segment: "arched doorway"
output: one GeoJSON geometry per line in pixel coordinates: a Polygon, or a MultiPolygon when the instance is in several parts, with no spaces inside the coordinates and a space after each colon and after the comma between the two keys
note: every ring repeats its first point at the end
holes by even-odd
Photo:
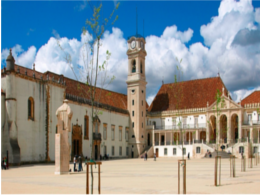
{"type": "Polygon", "coordinates": [[[220,139],[222,140],[219,140],[223,143],[227,143],[227,129],[228,131],[227,126],[227,119],[226,115],[221,115],[220,118],[220,139]]]}
{"type": "Polygon", "coordinates": [[[173,139],[174,143],[176,143],[178,139],[179,142],[179,134],[180,133],[176,132],[173,134],[173,139]]]}
{"type": "Polygon", "coordinates": [[[206,132],[205,131],[201,131],[200,134],[200,140],[204,140],[205,143],[206,140],[206,132]]]}
{"type": "Polygon", "coordinates": [[[82,155],[82,127],[78,125],[74,125],[72,131],[72,152],[71,154],[73,158],[76,155],[82,155]]]}
{"type": "Polygon", "coordinates": [[[216,140],[216,118],[215,116],[211,116],[210,118],[209,129],[209,139],[211,143],[214,143],[216,140]]]}
{"type": "Polygon", "coordinates": [[[150,133],[148,133],[147,138],[147,143],[149,147],[150,145],[150,133]]]}
{"type": "Polygon", "coordinates": [[[236,141],[234,140],[238,139],[238,116],[237,114],[233,114],[231,118],[231,142],[236,141]]]}

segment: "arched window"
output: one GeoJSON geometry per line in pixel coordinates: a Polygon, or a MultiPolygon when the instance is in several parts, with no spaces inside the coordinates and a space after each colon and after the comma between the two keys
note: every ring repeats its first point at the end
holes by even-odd
{"type": "Polygon", "coordinates": [[[142,63],[141,61],[140,69],[141,75],[143,73],[142,68],[142,63]]]}
{"type": "Polygon", "coordinates": [[[29,97],[28,102],[28,119],[34,120],[34,99],[31,97],[29,97]]]}
{"type": "Polygon", "coordinates": [[[136,71],[136,62],[135,58],[132,62],[132,73],[135,73],[136,71]]]}
{"type": "Polygon", "coordinates": [[[86,114],[84,117],[84,139],[87,139],[88,141],[89,137],[89,118],[86,114]]]}

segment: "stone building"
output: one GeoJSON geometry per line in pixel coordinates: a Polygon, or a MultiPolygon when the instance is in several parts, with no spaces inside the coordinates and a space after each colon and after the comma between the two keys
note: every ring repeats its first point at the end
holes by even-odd
{"type": "Polygon", "coordinates": [[[6,156],[6,151],[8,151],[10,163],[17,164],[25,162],[55,161],[55,135],[57,131],[57,118],[55,114],[57,108],[61,106],[66,98],[73,113],[71,128],[72,130],[69,134],[71,149],[71,156],[80,155],[90,157],[93,150],[93,158],[98,159],[106,154],[113,158],[133,158],[140,157],[146,150],[151,157],[155,153],[160,157],[181,156],[180,144],[184,143],[186,155],[189,151],[192,157],[202,157],[206,150],[216,150],[216,143],[220,143],[226,146],[226,152],[232,148],[238,154],[248,146],[248,142],[253,142],[255,149],[259,151],[260,117],[258,110],[260,106],[260,92],[256,91],[238,103],[234,102],[229,95],[228,91],[220,77],[202,79],[182,82],[177,85],[173,84],[163,84],[155,98],[150,106],[146,103],[146,91],[145,62],[146,53],[145,48],[145,38],[139,36],[128,39],[128,60],[127,95],[103,89],[97,88],[97,93],[100,98],[95,104],[103,113],[94,117],[93,128],[91,130],[91,103],[84,93],[90,87],[85,84],[49,71],[43,73],[35,70],[35,66],[31,69],[16,64],[11,52],[6,60],[6,68],[1,70],[1,149],[2,156],[6,156]],[[214,108],[217,89],[222,92],[223,105],[217,119],[214,108]],[[175,98],[177,90],[182,92],[182,98],[178,100],[175,98]],[[216,129],[220,129],[220,134],[216,133],[216,129]],[[93,138],[93,145],[90,144],[93,138]]]}

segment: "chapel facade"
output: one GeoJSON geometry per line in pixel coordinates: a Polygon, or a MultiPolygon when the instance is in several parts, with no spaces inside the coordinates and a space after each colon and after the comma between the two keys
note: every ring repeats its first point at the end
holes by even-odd
{"type": "Polygon", "coordinates": [[[220,150],[217,146],[224,145],[227,152],[231,150],[238,156],[243,151],[247,154],[249,143],[253,144],[254,152],[260,152],[259,140],[260,136],[260,91],[256,91],[238,103],[234,102],[220,77],[201,79],[167,84],[163,84],[149,107],[146,101],[146,93],[145,58],[147,54],[145,50],[145,39],[140,36],[133,36],[128,41],[128,48],[127,52],[128,60],[128,75],[126,79],[127,89],[127,95],[103,89],[97,88],[98,97],[94,105],[103,113],[93,117],[93,125],[91,125],[91,102],[83,91],[88,91],[88,85],[49,71],[43,73],[35,70],[35,65],[30,69],[16,64],[11,51],[6,60],[6,68],[1,70],[1,150],[2,156],[6,156],[8,151],[9,163],[16,164],[34,162],[55,161],[55,134],[58,133],[56,111],[62,104],[65,99],[74,114],[71,120],[71,132],[69,132],[69,143],[71,147],[70,155],[72,160],[75,155],[80,155],[89,158],[92,152],[92,158],[98,160],[107,154],[110,158],[134,158],[141,157],[145,151],[151,157],[154,153],[159,157],[177,157],[182,155],[181,145],[184,144],[184,154],[190,153],[190,157],[201,158],[208,151],[220,150]],[[221,93],[221,104],[219,115],[216,114],[216,102],[215,97],[218,89],[221,93]],[[177,90],[181,92],[181,98],[176,99],[177,90]]]}

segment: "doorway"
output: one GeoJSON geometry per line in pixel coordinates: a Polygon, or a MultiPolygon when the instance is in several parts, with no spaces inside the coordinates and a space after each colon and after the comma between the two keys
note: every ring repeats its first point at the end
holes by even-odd
{"type": "Polygon", "coordinates": [[[134,158],[134,152],[133,150],[131,156],[132,154],[132,158],[134,158]]]}
{"type": "Polygon", "coordinates": [[[159,152],[157,147],[156,149],[156,157],[160,156],[159,155],[159,152]]]}
{"type": "Polygon", "coordinates": [[[78,155],[76,156],[81,155],[82,155],[82,130],[81,126],[77,125],[74,125],[72,131],[72,152],[71,150],[72,160],[75,155],[78,155]]]}
{"type": "Polygon", "coordinates": [[[161,137],[161,145],[164,145],[164,142],[165,138],[163,134],[161,137]]]}
{"type": "Polygon", "coordinates": [[[95,145],[95,160],[98,160],[98,147],[99,146],[95,145]]]}
{"type": "Polygon", "coordinates": [[[149,132],[147,137],[148,141],[147,139],[148,146],[150,146],[150,136],[149,132]]]}

